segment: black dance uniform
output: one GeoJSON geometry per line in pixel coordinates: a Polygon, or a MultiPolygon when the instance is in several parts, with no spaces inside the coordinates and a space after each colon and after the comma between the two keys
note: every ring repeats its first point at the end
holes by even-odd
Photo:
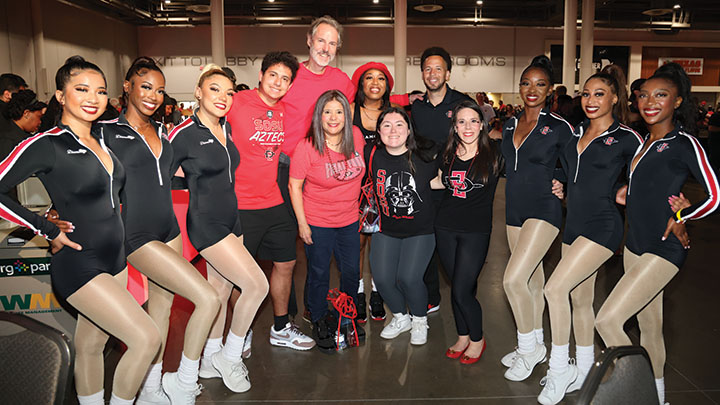
{"type": "Polygon", "coordinates": [[[567,163],[568,179],[567,215],[563,237],[563,243],[571,245],[580,235],[614,252],[621,245],[624,229],[623,220],[615,204],[616,181],[624,166],[629,166],[634,155],[643,142],[642,138],[631,129],[615,120],[607,130],[588,144],[583,152],[579,154],[577,148],[578,143],[589,124],[588,119],[576,128],[574,136],[565,148],[563,156],[567,163]]]}
{"type": "Polygon", "coordinates": [[[683,248],[679,240],[671,233],[665,241],[661,240],[667,226],[668,219],[675,216],[666,200],[672,195],[679,195],[690,172],[704,188],[708,198],[682,210],[681,214],[683,220],[702,218],[716,209],[720,203],[718,195],[720,187],[715,174],[711,168],[706,154],[697,139],[677,127],[664,137],[651,143],[630,172],[627,199],[628,233],[626,245],[631,252],[639,256],[645,253],[652,253],[669,261],[678,267],[682,265],[687,255],[687,250],[683,248]]]}
{"type": "Polygon", "coordinates": [[[362,122],[361,109],[359,104],[356,104],[355,106],[353,118],[353,125],[357,127],[361,132],[365,140],[366,144],[373,144],[375,140],[378,136],[378,132],[374,130],[368,130],[364,128],[362,122]]]}
{"type": "Polygon", "coordinates": [[[518,148],[514,147],[513,137],[520,115],[507,121],[503,130],[502,151],[505,161],[507,178],[506,187],[506,223],[510,226],[521,227],[526,220],[532,218],[545,221],[560,229],[562,219],[561,202],[552,192],[552,181],[558,159],[563,149],[574,133],[572,126],[560,116],[543,109],[540,113],[536,124],[518,148]]]}
{"type": "Polygon", "coordinates": [[[171,195],[171,166],[173,159],[173,151],[162,124],[150,120],[155,132],[161,140],[162,146],[159,158],[155,156],[143,136],[134,130],[123,113],[117,119],[101,122],[106,143],[123,164],[126,172],[126,181],[120,198],[123,202],[122,217],[126,232],[126,250],[127,256],[149,242],[155,240],[166,243],[176,238],[181,233],[174,214],[171,195]]]}
{"type": "Polygon", "coordinates": [[[188,236],[194,247],[200,251],[215,244],[230,234],[241,236],[242,230],[237,208],[237,202],[234,187],[234,173],[239,164],[240,156],[231,138],[231,128],[224,118],[220,120],[226,139],[226,146],[222,145],[207,127],[202,124],[196,114],[171,130],[169,137],[174,153],[173,163],[171,172],[175,173],[178,167],[182,167],[190,194],[187,221],[188,236]]]}
{"type": "Polygon", "coordinates": [[[76,229],[67,236],[82,247],[81,252],[66,246],[51,258],[51,273],[53,286],[61,297],[67,298],[100,273],[117,274],[127,266],[124,245],[124,230],[120,212],[119,194],[125,179],[123,166],[114,154],[105,147],[101,128],[93,128],[93,135],[111,158],[113,163],[112,174],[108,172],[96,154],[82,143],[69,127],[60,124],[53,129],[22,141],[0,165],[0,216],[17,224],[28,227],[38,234],[51,240],[59,235],[60,231],[56,225],[37,215],[15,202],[7,195],[10,189],[34,174],[41,180],[61,218],[72,223],[76,229]]]}

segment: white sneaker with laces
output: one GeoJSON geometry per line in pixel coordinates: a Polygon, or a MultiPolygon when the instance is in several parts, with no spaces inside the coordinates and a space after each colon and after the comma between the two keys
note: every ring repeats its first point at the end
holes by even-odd
{"type": "Polygon", "coordinates": [[[410,343],[413,345],[424,345],[427,341],[427,335],[429,327],[427,323],[427,317],[419,317],[413,316],[411,323],[411,338],[410,343]]]}
{"type": "Polygon", "coordinates": [[[544,386],[544,387],[537,399],[540,404],[545,405],[554,405],[558,403],[563,399],[568,388],[576,379],[578,374],[577,366],[571,362],[564,373],[556,373],[551,370],[548,371],[546,376],[542,378],[540,384],[544,386]]]}
{"type": "Polygon", "coordinates": [[[222,377],[218,370],[214,367],[211,360],[203,356],[201,358],[199,370],[199,378],[207,379],[214,378],[220,378],[222,377]]]}
{"type": "Polygon", "coordinates": [[[544,345],[536,344],[535,351],[527,354],[518,353],[510,368],[504,374],[505,378],[511,381],[522,381],[528,378],[531,374],[535,366],[545,360],[547,350],[544,345]]]}
{"type": "Polygon", "coordinates": [[[221,351],[212,355],[212,365],[218,370],[222,377],[223,381],[227,388],[236,393],[240,393],[248,391],[251,387],[248,375],[248,370],[241,359],[236,363],[232,363],[224,358],[221,351]]]}
{"type": "Polygon", "coordinates": [[[312,349],[316,343],[312,338],[302,333],[294,323],[288,322],[283,329],[279,331],[275,331],[274,326],[271,326],[270,331],[270,336],[269,340],[271,345],[282,347],[286,347],[297,350],[304,351],[312,349]]]}
{"type": "Polygon", "coordinates": [[[169,398],[172,405],[194,405],[196,401],[196,397],[202,392],[202,385],[196,384],[195,388],[188,390],[181,386],[176,372],[174,373],[164,373],[162,380],[163,389],[169,398]]]}
{"type": "Polygon", "coordinates": [[[252,329],[249,329],[245,338],[243,349],[242,358],[247,359],[251,357],[251,348],[253,332],[252,329]]]}
{"type": "Polygon", "coordinates": [[[170,400],[163,390],[163,389],[160,385],[157,389],[150,391],[142,389],[138,395],[136,401],[136,405],[169,405],[171,404],[170,400]]]}
{"type": "Polygon", "coordinates": [[[577,377],[574,382],[571,383],[568,387],[566,391],[566,393],[570,393],[581,389],[582,386],[586,377],[587,377],[587,374],[583,373],[578,369],[577,377]]]}
{"type": "Polygon", "coordinates": [[[393,318],[391,320],[383,329],[380,335],[383,339],[394,339],[402,333],[411,330],[411,316],[408,314],[396,313],[398,314],[393,314],[393,318]]]}
{"type": "Polygon", "coordinates": [[[516,349],[513,351],[507,354],[501,358],[501,364],[506,367],[511,367],[513,362],[514,362],[517,357],[518,353],[517,352],[517,346],[516,349]]]}

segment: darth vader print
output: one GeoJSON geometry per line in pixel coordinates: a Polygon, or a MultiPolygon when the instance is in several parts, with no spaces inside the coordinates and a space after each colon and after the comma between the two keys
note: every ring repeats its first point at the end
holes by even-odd
{"type": "Polygon", "coordinates": [[[410,217],[421,210],[419,208],[422,202],[417,190],[417,186],[414,178],[411,173],[403,171],[393,173],[385,179],[385,190],[387,202],[389,206],[390,215],[397,217],[410,217]]]}

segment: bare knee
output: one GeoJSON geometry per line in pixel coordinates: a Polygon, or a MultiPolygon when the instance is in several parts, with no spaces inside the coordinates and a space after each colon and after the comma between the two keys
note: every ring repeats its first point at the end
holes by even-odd
{"type": "Polygon", "coordinates": [[[293,260],[288,262],[275,262],[273,268],[273,273],[278,275],[283,278],[291,278],[296,262],[297,261],[293,260]]]}

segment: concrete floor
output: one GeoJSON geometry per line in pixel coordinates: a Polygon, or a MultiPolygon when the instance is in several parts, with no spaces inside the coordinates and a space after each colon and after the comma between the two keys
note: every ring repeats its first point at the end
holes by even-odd
{"type": "MultiPolygon", "coordinates": [[[[539,383],[547,368],[547,363],[537,367],[530,378],[522,382],[511,382],[503,378],[504,369],[499,362],[501,357],[514,349],[516,342],[515,325],[502,286],[502,275],[509,256],[504,225],[504,180],[501,180],[496,196],[493,233],[487,262],[479,278],[478,297],[483,306],[487,349],[479,363],[468,366],[446,358],[443,353],[457,339],[449,300],[450,294],[447,279],[441,278],[443,300],[439,312],[429,315],[428,344],[418,347],[409,345],[409,333],[390,341],[379,338],[384,322],[370,321],[366,324],[367,340],[364,346],[328,355],[315,350],[304,352],[270,346],[267,339],[272,320],[271,306],[265,301],[255,321],[252,357],[246,361],[253,387],[248,393],[235,394],[224,387],[221,379],[201,380],[205,390],[197,399],[198,404],[263,403],[411,403],[534,404],[541,389],[539,383]]],[[[666,379],[667,401],[674,405],[720,403],[720,275],[718,269],[720,238],[720,214],[688,225],[693,246],[686,264],[665,291],[665,338],[667,349],[666,379]]],[[[182,330],[188,315],[185,310],[173,311],[169,343],[164,365],[166,370],[176,370],[182,345],[182,330]]],[[[596,290],[596,311],[622,273],[622,258],[616,255],[600,269],[596,290]]],[[[295,285],[302,289],[305,277],[305,258],[299,243],[295,285]]],[[[545,259],[546,275],[550,275],[559,258],[559,237],[545,259]]],[[[690,184],[685,193],[693,202],[703,196],[699,186],[690,184]]],[[[638,336],[636,323],[632,320],[625,326],[636,342],[638,336]]],[[[298,316],[297,323],[305,333],[310,334],[310,326],[298,316]]],[[[546,312],[545,340],[549,347],[550,335],[546,312]]],[[[562,403],[574,403],[575,395],[571,393],[562,403]]],[[[596,354],[601,350],[600,338],[596,335],[596,354]]],[[[107,369],[114,368],[110,360],[107,369]]],[[[109,387],[111,375],[106,375],[109,387]]],[[[338,286],[335,279],[330,285],[338,286]]]]}

